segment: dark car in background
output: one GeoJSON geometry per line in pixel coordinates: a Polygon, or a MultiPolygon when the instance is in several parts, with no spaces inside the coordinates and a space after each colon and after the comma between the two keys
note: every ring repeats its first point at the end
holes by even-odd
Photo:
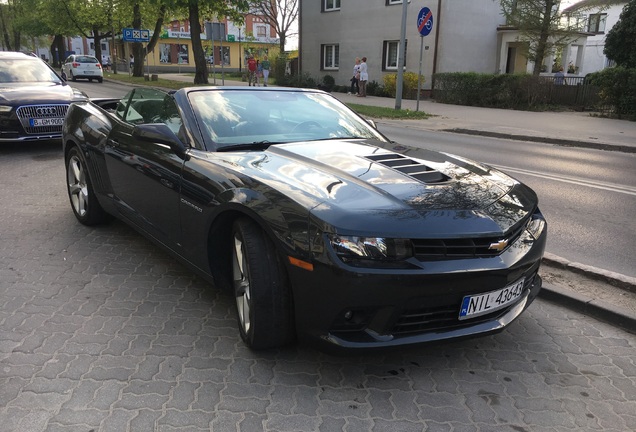
{"type": "Polygon", "coordinates": [[[171,93],[149,88],[136,88],[120,100],[73,103],[65,120],[63,137],[68,193],[75,217],[84,225],[95,225],[115,216],[133,226],[219,288],[228,288],[235,299],[239,331],[246,345],[255,349],[275,347],[291,342],[299,334],[333,347],[358,348],[388,347],[489,334],[503,330],[529,306],[542,287],[538,271],[546,243],[547,227],[535,193],[528,187],[496,169],[457,156],[394,143],[331,95],[322,91],[285,88],[193,87],[171,93]]]}
{"type": "Polygon", "coordinates": [[[0,143],[5,142],[60,140],[63,121],[71,101],[88,100],[85,94],[71,87],[46,63],[40,59],[26,54],[15,52],[0,52],[0,143]]]}

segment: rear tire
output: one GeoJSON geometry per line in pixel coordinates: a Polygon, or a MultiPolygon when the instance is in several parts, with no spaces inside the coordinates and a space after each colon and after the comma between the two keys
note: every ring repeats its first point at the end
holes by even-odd
{"type": "Polygon", "coordinates": [[[85,225],[90,226],[102,223],[110,219],[110,217],[103,209],[97,199],[83,158],[78,147],[72,147],[66,155],[66,169],[67,189],[72,208],[75,215],[79,222],[85,225]]]}
{"type": "Polygon", "coordinates": [[[233,226],[231,246],[232,260],[232,278],[238,316],[238,321],[241,337],[249,348],[257,350],[283,346],[293,341],[295,335],[291,302],[291,295],[285,269],[271,241],[262,229],[251,220],[244,218],[236,221],[233,226]]]}
{"type": "Polygon", "coordinates": [[[99,81],[97,82],[102,83],[103,81],[103,77],[100,77],[96,79],[99,81]]]}

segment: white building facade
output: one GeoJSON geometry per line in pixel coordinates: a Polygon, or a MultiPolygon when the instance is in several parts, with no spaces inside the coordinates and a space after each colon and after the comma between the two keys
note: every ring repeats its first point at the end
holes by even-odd
{"type": "MultiPolygon", "coordinates": [[[[527,46],[517,29],[507,26],[498,0],[410,0],[407,9],[405,71],[416,72],[421,71],[425,78],[424,89],[431,89],[433,73],[441,72],[516,73],[531,73],[534,65],[526,59],[527,46]],[[427,36],[421,37],[418,27],[418,16],[423,8],[429,8],[433,17],[433,29],[427,36]],[[420,67],[420,51],[423,55],[420,67]]],[[[316,77],[332,74],[337,84],[345,85],[350,81],[355,57],[366,57],[369,71],[369,81],[383,82],[383,75],[397,72],[397,59],[400,37],[403,6],[402,0],[305,0],[300,4],[299,25],[300,35],[301,71],[316,77]]],[[[591,65],[594,60],[587,47],[587,33],[583,32],[563,50],[567,65],[570,61],[577,72],[587,70],[586,55],[591,65]]],[[[553,58],[545,58],[546,72],[550,75],[553,58]]],[[[608,18],[607,26],[616,21],[608,18]]]]}
{"type": "MultiPolygon", "coordinates": [[[[625,1],[618,2],[614,1],[599,2],[594,0],[584,0],[575,4],[564,10],[564,14],[568,16],[570,20],[578,20],[581,26],[580,29],[588,33],[586,44],[582,48],[584,51],[583,56],[583,60],[577,71],[579,75],[584,76],[589,73],[596,72],[613,65],[604,54],[605,40],[607,33],[618,21],[624,6],[629,2],[625,1]]],[[[567,55],[570,59],[578,53],[571,49],[568,53],[564,53],[564,57],[567,55]]]]}

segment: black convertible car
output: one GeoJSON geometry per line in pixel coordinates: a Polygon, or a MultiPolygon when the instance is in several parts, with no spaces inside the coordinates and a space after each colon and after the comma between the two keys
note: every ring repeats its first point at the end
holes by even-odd
{"type": "Polygon", "coordinates": [[[71,101],[87,100],[86,95],[66,84],[47,63],[38,58],[18,52],[0,52],[0,142],[50,141],[60,141],[63,121],[71,101]]]}
{"type": "Polygon", "coordinates": [[[121,100],[72,103],[62,128],[68,191],[75,217],[86,226],[102,222],[115,215],[175,255],[216,286],[231,289],[236,301],[240,334],[248,347],[259,349],[284,345],[303,335],[335,347],[356,348],[385,347],[488,334],[504,329],[530,305],[542,286],[537,273],[546,243],[547,227],[532,190],[498,170],[456,156],[397,144],[387,139],[370,124],[327,93],[315,90],[271,88],[195,87],[169,93],[149,88],[136,88],[121,100]]]}

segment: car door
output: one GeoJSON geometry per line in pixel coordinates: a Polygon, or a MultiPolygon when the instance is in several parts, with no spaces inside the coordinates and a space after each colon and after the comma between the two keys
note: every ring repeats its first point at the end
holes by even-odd
{"type": "Polygon", "coordinates": [[[174,99],[168,94],[159,90],[148,88],[136,88],[129,98],[124,98],[116,111],[116,120],[109,135],[105,151],[108,175],[112,185],[115,204],[122,215],[154,237],[167,245],[178,245],[180,235],[179,198],[183,160],[167,145],[136,140],[132,135],[134,127],[139,124],[164,122],[176,133],[182,123],[174,99]]]}

